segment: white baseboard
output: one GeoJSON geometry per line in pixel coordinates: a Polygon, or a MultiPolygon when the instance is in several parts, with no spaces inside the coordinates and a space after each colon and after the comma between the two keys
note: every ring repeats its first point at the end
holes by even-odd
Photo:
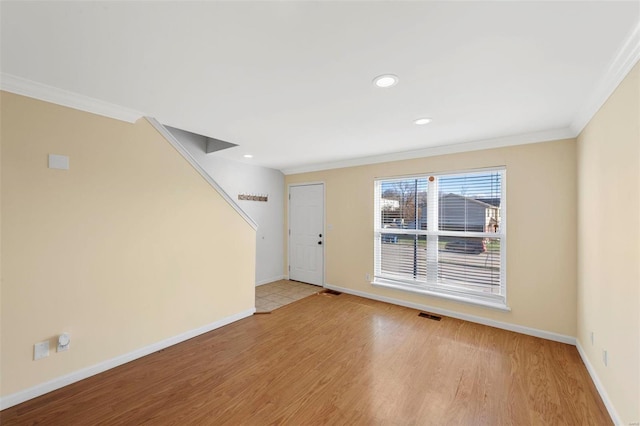
{"type": "Polygon", "coordinates": [[[586,355],[579,341],[574,337],[518,325],[501,322],[472,315],[459,313],[454,311],[405,301],[398,299],[383,296],[333,285],[325,283],[324,287],[345,293],[420,310],[464,320],[537,337],[568,344],[576,346],[580,356],[587,369],[594,384],[614,424],[622,426],[623,423],[596,372],[586,355]]]}
{"type": "Polygon", "coordinates": [[[576,339],[576,346],[582,360],[585,365],[596,388],[612,420],[615,425],[623,425],[623,423],[598,376],[593,366],[589,360],[579,340],[576,339]]]}
{"type": "Polygon", "coordinates": [[[58,389],[73,383],[87,378],[158,351],[205,333],[250,316],[254,314],[256,308],[251,308],[198,328],[133,351],[99,363],[89,367],[82,369],[10,395],[0,398],[0,411],[58,389]]]}
{"type": "Polygon", "coordinates": [[[256,287],[259,286],[271,283],[277,281],[281,280],[286,279],[285,275],[281,275],[279,276],[278,276],[263,280],[256,282],[256,287]]]}
{"type": "Polygon", "coordinates": [[[572,345],[576,345],[576,338],[574,337],[551,332],[503,322],[472,315],[457,312],[432,306],[415,303],[365,292],[337,286],[325,283],[324,287],[346,293],[362,297],[429,312],[480,324],[542,338],[572,345]]]}

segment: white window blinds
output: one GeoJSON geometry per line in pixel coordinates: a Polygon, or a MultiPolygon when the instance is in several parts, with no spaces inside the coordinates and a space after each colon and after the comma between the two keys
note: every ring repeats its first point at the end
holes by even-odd
{"type": "Polygon", "coordinates": [[[504,277],[505,211],[504,205],[505,173],[504,168],[452,174],[424,175],[390,179],[380,179],[375,181],[375,282],[379,284],[390,284],[411,290],[417,290],[504,305],[506,296],[504,277]]]}

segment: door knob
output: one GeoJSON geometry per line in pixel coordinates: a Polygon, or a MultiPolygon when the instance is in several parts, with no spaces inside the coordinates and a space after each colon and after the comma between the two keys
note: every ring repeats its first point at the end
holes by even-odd
{"type": "Polygon", "coordinates": [[[320,239],[322,236],[322,234],[319,234],[320,239]]]}
{"type": "Polygon", "coordinates": [[[322,245],[322,241],[318,241],[318,245],[322,245]]]}

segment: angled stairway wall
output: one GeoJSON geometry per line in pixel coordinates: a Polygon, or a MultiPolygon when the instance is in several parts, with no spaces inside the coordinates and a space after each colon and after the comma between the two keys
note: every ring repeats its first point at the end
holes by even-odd
{"type": "MultiPolygon", "coordinates": [[[[285,193],[284,176],[281,171],[273,169],[235,161],[220,155],[216,152],[210,153],[211,138],[166,126],[166,128],[202,169],[236,201],[242,210],[258,224],[256,239],[256,285],[264,284],[284,278],[282,273],[284,238],[282,232],[284,225],[284,201],[285,193]],[[258,194],[268,194],[268,202],[260,202],[237,199],[239,193],[258,194]]],[[[241,149],[242,148],[229,148],[229,152],[241,149]]]]}
{"type": "Polygon", "coordinates": [[[154,127],[150,121],[142,119],[131,124],[4,92],[1,93],[1,247],[1,408],[12,405],[253,313],[254,307],[255,229],[154,127]],[[47,168],[48,154],[66,155],[70,160],[69,171],[47,168]],[[50,342],[50,356],[34,362],[33,344],[42,341],[50,342]],[[55,340],[61,332],[71,333],[70,350],[56,353],[55,340]]]}

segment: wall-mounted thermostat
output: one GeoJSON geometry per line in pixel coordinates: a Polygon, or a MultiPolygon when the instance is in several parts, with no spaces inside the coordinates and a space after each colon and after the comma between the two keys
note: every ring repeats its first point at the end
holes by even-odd
{"type": "Polygon", "coordinates": [[[48,166],[50,169],[54,169],[69,170],[69,157],[64,155],[49,154],[48,161],[48,166]]]}

